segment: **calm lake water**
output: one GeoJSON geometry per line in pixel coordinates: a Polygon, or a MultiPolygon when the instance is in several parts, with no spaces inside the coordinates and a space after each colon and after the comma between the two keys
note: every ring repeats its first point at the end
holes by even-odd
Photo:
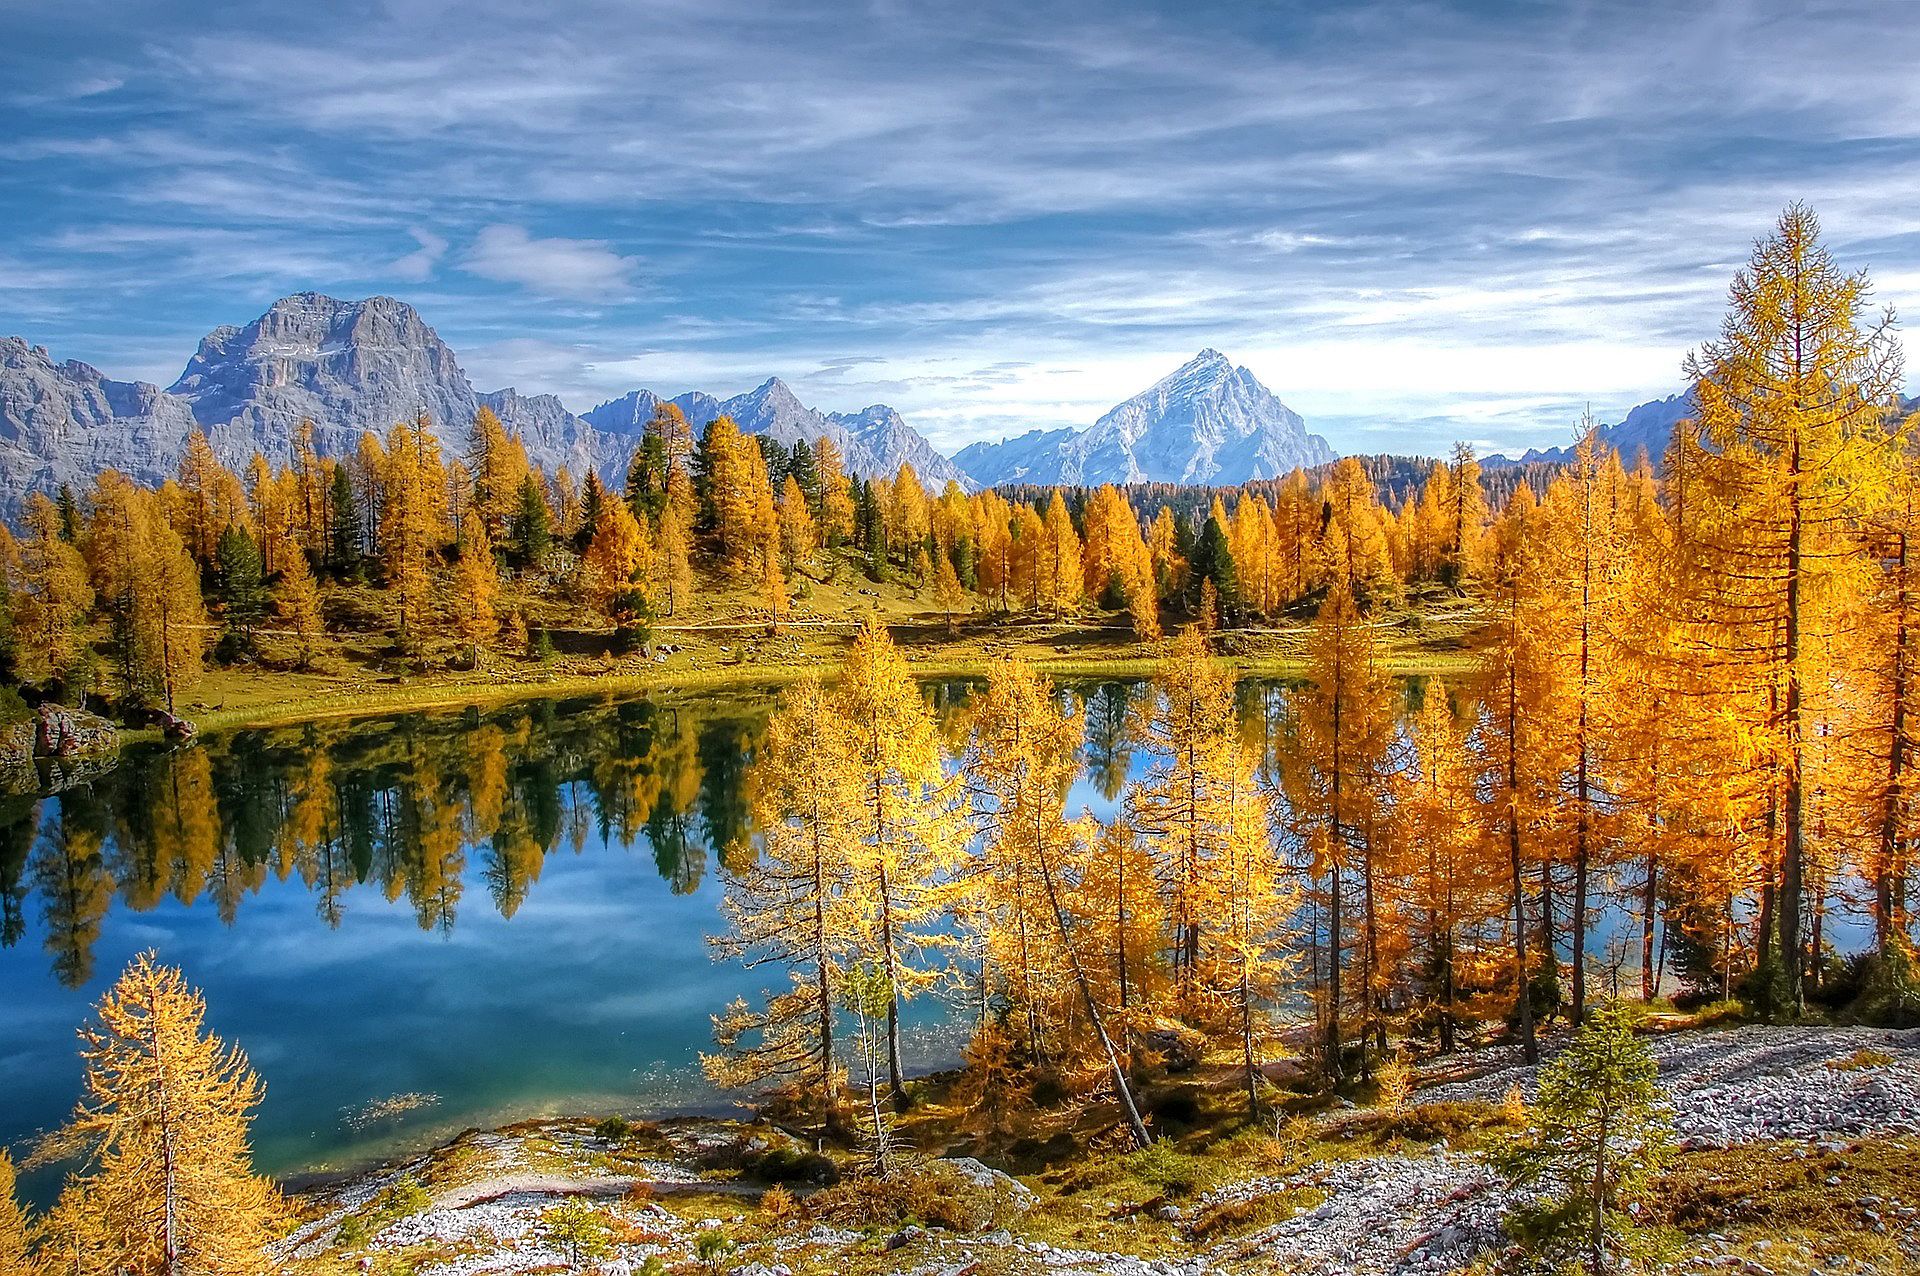
{"type": "MultiPolygon", "coordinates": [[[[768,690],[556,702],[228,733],[187,749],[132,748],[106,777],[54,799],[0,798],[0,1142],[16,1151],[71,1110],[82,1081],[74,1031],[133,954],[151,947],[206,992],[211,1028],[246,1049],[268,1087],[254,1130],[258,1164],[276,1174],[344,1168],[430,1145],[462,1129],[539,1115],[729,1111],[736,1099],[705,1084],[697,1056],[711,1046],[711,1016],[734,998],[785,985],[784,972],[712,961],[706,938],[720,930],[720,858],[750,836],[745,782],[775,696],[768,690]]],[[[1085,767],[1068,807],[1110,816],[1126,782],[1148,764],[1129,750],[1127,715],[1145,702],[1141,683],[1069,685],[1085,717],[1085,767]]],[[[956,1059],[963,1024],[926,998],[909,1008],[909,1063],[924,1068],[956,1059]]],[[[1251,745],[1270,744],[1283,695],[1277,683],[1242,683],[1242,730],[1251,745]]],[[[957,748],[972,684],[960,680],[923,688],[957,748]]],[[[1596,917],[1595,949],[1629,916],[1603,904],[1596,917]]],[[[56,1187],[54,1171],[25,1177],[24,1191],[43,1202],[56,1187]]]]}
{"type": "MultiPolygon", "coordinates": [[[[104,779],[53,799],[0,798],[0,1141],[17,1150],[70,1111],[82,1080],[74,1030],[131,957],[150,947],[206,992],[211,1028],[246,1049],[268,1088],[255,1128],[258,1163],[274,1173],[346,1167],[428,1144],[462,1129],[547,1113],[725,1111],[734,1099],[706,1086],[697,1056],[711,1045],[710,1016],[733,998],[784,984],[783,973],[712,961],[706,939],[719,929],[720,857],[748,835],[746,773],[775,695],[753,691],[561,702],[226,733],[186,750],[134,747],[104,779]],[[370,1119],[369,1109],[399,1096],[418,1107],[370,1119]]],[[[1088,709],[1088,771],[1071,800],[1105,814],[1138,761],[1128,756],[1122,721],[1141,686],[1103,683],[1073,689],[1088,709]]],[[[959,1044],[938,1004],[915,1004],[908,1047],[921,1067],[952,1060],[959,1044]]],[[[972,687],[959,681],[925,689],[945,722],[955,725],[972,687]]],[[[54,1186],[46,1172],[22,1185],[43,1200],[54,1186]]]]}

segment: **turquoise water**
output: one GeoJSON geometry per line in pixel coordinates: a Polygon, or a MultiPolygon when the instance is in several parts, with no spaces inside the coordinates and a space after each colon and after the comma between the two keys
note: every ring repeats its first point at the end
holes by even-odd
{"type": "MultiPolygon", "coordinates": [[[[59,798],[0,800],[0,1142],[19,1152],[72,1108],[82,1080],[74,1030],[132,955],[151,947],[205,992],[211,1029],[246,1049],[268,1089],[255,1126],[257,1162],[274,1174],[342,1168],[427,1145],[465,1128],[554,1113],[728,1111],[737,1099],[705,1084],[698,1053],[711,1047],[711,1016],[734,998],[785,984],[784,973],[713,961],[706,938],[719,930],[720,858],[749,836],[746,774],[775,697],[764,690],[604,701],[565,701],[228,733],[189,749],[129,748],[117,770],[59,798]]],[[[1133,765],[1121,719],[1141,688],[1111,684],[1077,691],[1089,704],[1089,772],[1073,802],[1106,812],[1133,765]]],[[[958,1043],[938,1002],[921,1002],[909,1015],[908,1062],[925,1068],[954,1060],[958,1043]]],[[[954,726],[970,686],[959,681],[926,688],[943,721],[954,726]]],[[[45,1172],[24,1183],[41,1200],[54,1186],[45,1172]]]]}
{"type": "MultiPolygon", "coordinates": [[[[704,1082],[698,1054],[711,1046],[711,1017],[734,998],[785,985],[784,972],[712,961],[707,938],[718,931],[721,858],[750,837],[745,783],[774,695],[767,691],[563,702],[227,733],[188,749],[132,748],[109,775],[57,798],[0,798],[0,1142],[18,1153],[71,1110],[82,1080],[74,1030],[133,954],[150,947],[205,991],[211,1028],[246,1049],[268,1088],[254,1129],[258,1164],[276,1174],[344,1168],[430,1145],[462,1129],[552,1113],[726,1112],[737,1100],[704,1082]]],[[[1085,767],[1068,807],[1109,816],[1125,783],[1146,767],[1128,743],[1127,716],[1144,698],[1142,685],[1106,682],[1071,687],[1086,722],[1085,767]]],[[[964,1019],[928,998],[911,1007],[907,1045],[910,1066],[933,1067],[955,1060],[964,1019]]],[[[1274,683],[1242,684],[1242,729],[1250,744],[1270,743],[1282,696],[1274,683]]],[[[924,689],[957,748],[970,684],[947,681],[924,689]]],[[[1625,915],[1597,900],[1596,950],[1625,915]]],[[[26,1192],[43,1201],[56,1185],[47,1171],[25,1179],[26,1192]]]]}

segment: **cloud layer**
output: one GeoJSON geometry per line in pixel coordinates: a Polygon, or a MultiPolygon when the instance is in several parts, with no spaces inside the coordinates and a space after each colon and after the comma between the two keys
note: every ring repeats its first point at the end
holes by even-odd
{"type": "Polygon", "coordinates": [[[200,334],[298,288],[394,293],[416,303],[486,383],[557,392],[578,409],[632,387],[741,389],[775,372],[830,409],[890,401],[942,445],[1088,420],[1208,344],[1249,365],[1342,450],[1443,450],[1456,436],[1497,448],[1561,441],[1586,402],[1606,417],[1678,385],[1680,357],[1714,328],[1732,270],[1789,199],[1811,200],[1845,261],[1871,267],[1885,301],[1920,299],[1920,25],[1878,0],[1807,7],[1784,0],[1694,5],[1042,3],[896,5],[673,0],[528,10],[496,1],[362,0],[343,7],[80,3],[52,15],[11,4],[0,76],[15,125],[0,151],[0,326],[117,372],[169,380],[200,334]]]}

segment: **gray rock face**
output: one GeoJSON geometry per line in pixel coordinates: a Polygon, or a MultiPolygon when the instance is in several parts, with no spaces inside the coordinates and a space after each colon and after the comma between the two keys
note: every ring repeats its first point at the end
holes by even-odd
{"type": "MultiPolygon", "coordinates": [[[[1691,391],[1682,391],[1668,397],[1637,405],[1618,423],[1598,426],[1595,434],[1599,444],[1618,453],[1624,465],[1630,469],[1636,466],[1642,453],[1657,467],[1671,442],[1674,427],[1692,413],[1691,391]]],[[[1533,463],[1565,464],[1573,459],[1574,447],[1570,445],[1547,449],[1529,449],[1516,459],[1497,454],[1481,460],[1484,468],[1533,463]]]]}
{"type": "Polygon", "coordinates": [[[289,458],[291,437],[302,420],[313,421],[317,448],[327,455],[349,455],[366,429],[383,434],[394,424],[425,411],[445,444],[461,444],[478,402],[453,353],[411,307],[386,296],[351,302],[309,292],[278,300],[264,315],[242,328],[222,327],[209,334],[170,390],[190,404],[195,418],[228,464],[257,450],[277,463],[289,458]]]}
{"type": "Polygon", "coordinates": [[[1332,462],[1336,455],[1322,437],[1308,433],[1303,420],[1247,370],[1210,348],[1144,392],[1113,407],[1087,430],[1031,434],[996,445],[974,445],[960,454],[971,477],[984,486],[1011,481],[1078,484],[1152,482],[1228,484],[1281,476],[1292,470],[1332,462]]]}
{"type": "Polygon", "coordinates": [[[1069,427],[1050,431],[1035,430],[1021,436],[996,443],[979,441],[964,448],[953,457],[956,465],[983,485],[1006,483],[1043,481],[1031,477],[1038,471],[1051,472],[1057,466],[1059,450],[1079,432],[1069,427]]]}
{"type": "MultiPolygon", "coordinates": [[[[860,477],[892,476],[902,464],[911,464],[924,486],[937,493],[949,480],[972,486],[960,467],[939,453],[892,408],[877,404],[854,414],[827,413],[804,405],[780,378],[771,378],[753,390],[723,400],[696,390],[665,400],[680,407],[696,434],[706,423],[722,415],[730,416],[745,434],[768,436],[790,448],[796,441],[830,437],[840,449],[850,474],[860,477]]],[[[642,388],[587,411],[583,419],[602,431],[638,437],[663,398],[642,388]]]]}
{"type": "MultiPolygon", "coordinates": [[[[396,423],[425,412],[448,455],[464,454],[474,412],[485,404],[524,440],[530,459],[551,470],[565,465],[576,477],[592,470],[617,487],[658,398],[639,390],[581,417],[550,395],[525,396],[512,389],[476,393],[453,352],[411,306],[388,296],[349,301],[309,292],[281,299],[245,327],[222,326],[207,335],[172,388],[112,381],[84,363],[55,364],[45,351],[18,338],[0,338],[0,516],[16,517],[27,492],[85,487],[97,472],[112,466],[151,486],[174,474],[190,432],[201,427],[225,463],[239,470],[256,451],[277,464],[289,460],[295,432],[304,419],[313,422],[316,447],[323,455],[349,456],[365,430],[383,435],[396,423]]],[[[934,491],[962,474],[889,408],[875,407],[847,418],[807,408],[777,379],[725,402],[695,391],[675,399],[695,426],[730,413],[748,433],[768,433],[788,444],[825,435],[836,439],[856,475],[890,474],[910,462],[934,491]]]]}
{"type": "Polygon", "coordinates": [[[55,364],[45,350],[13,337],[0,338],[0,513],[14,518],[29,492],[56,493],[63,482],[80,490],[98,471],[114,467],[143,483],[157,483],[174,472],[183,442],[195,424],[189,404],[147,383],[113,381],[87,364],[71,361],[55,364]]]}

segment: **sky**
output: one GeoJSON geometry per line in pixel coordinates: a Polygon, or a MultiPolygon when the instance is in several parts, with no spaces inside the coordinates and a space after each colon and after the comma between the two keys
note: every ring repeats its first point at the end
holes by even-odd
{"type": "Polygon", "coordinates": [[[681,0],[633,4],[416,0],[313,2],[0,0],[0,328],[122,378],[172,383],[202,334],[300,290],[408,300],[455,350],[477,388],[556,393],[577,412],[636,387],[735,394],[774,374],[826,411],[889,403],[941,448],[1092,420],[1208,346],[1248,367],[1342,452],[1443,452],[1458,438],[1491,452],[1566,442],[1586,405],[1604,421],[1680,388],[1684,354],[1715,333],[1732,274],[1789,200],[1813,205],[1842,264],[1869,269],[1879,302],[1920,307],[1920,17],[1906,0],[1592,3],[912,2],[681,0]]]}

